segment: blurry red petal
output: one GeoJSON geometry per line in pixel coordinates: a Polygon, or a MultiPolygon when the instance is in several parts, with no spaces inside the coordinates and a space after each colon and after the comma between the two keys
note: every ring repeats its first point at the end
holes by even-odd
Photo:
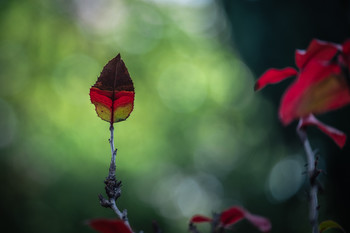
{"type": "Polygon", "coordinates": [[[271,227],[271,223],[268,219],[261,216],[251,214],[251,213],[243,208],[238,206],[235,206],[223,212],[222,213],[220,217],[220,222],[223,227],[228,227],[241,220],[245,218],[255,226],[262,232],[266,232],[270,231],[271,227]]]}
{"type": "Polygon", "coordinates": [[[242,208],[234,206],[234,207],[231,208],[222,212],[220,218],[220,222],[223,226],[224,227],[228,227],[233,224],[244,218],[245,212],[246,211],[242,208]]]}
{"type": "Polygon", "coordinates": [[[132,233],[128,226],[126,226],[124,222],[122,220],[102,219],[94,219],[89,221],[88,220],[88,225],[92,228],[101,233],[132,233]]]}
{"type": "Polygon", "coordinates": [[[212,219],[208,217],[200,215],[196,215],[192,217],[190,221],[190,223],[196,223],[211,222],[212,220],[212,219]]]}
{"type": "Polygon", "coordinates": [[[324,65],[315,61],[311,61],[299,75],[298,79],[291,85],[285,93],[281,101],[279,112],[279,116],[283,124],[288,125],[292,120],[307,116],[312,113],[317,114],[322,113],[342,107],[350,103],[350,92],[345,77],[342,76],[340,67],[334,64],[330,65],[324,65]]]}
{"type": "Polygon", "coordinates": [[[271,229],[271,225],[270,221],[266,218],[262,217],[263,216],[254,215],[246,211],[245,218],[258,228],[260,231],[265,232],[269,232],[271,229]]]}
{"type": "Polygon", "coordinates": [[[297,75],[298,73],[294,68],[288,67],[287,68],[281,69],[270,69],[265,72],[257,81],[254,88],[256,92],[258,90],[259,90],[263,88],[267,85],[270,84],[274,84],[279,82],[289,77],[297,75]]]}
{"type": "Polygon", "coordinates": [[[318,120],[311,114],[309,116],[301,118],[301,119],[298,125],[298,128],[303,128],[310,125],[318,127],[319,129],[331,138],[332,138],[335,143],[341,148],[344,147],[346,140],[346,135],[342,132],[330,126],[324,124],[318,120]]]}
{"type": "Polygon", "coordinates": [[[319,40],[315,39],[313,39],[306,51],[304,50],[297,50],[295,54],[295,62],[298,68],[301,70],[313,59],[315,59],[318,61],[328,61],[332,59],[339,50],[341,50],[341,46],[337,44],[332,43],[319,40]]]}
{"type": "Polygon", "coordinates": [[[342,45],[343,51],[343,55],[345,62],[345,63],[348,67],[350,70],[350,39],[346,40],[342,45]]]}
{"type": "Polygon", "coordinates": [[[344,54],[350,55],[350,39],[346,40],[342,45],[342,49],[344,54]]]}

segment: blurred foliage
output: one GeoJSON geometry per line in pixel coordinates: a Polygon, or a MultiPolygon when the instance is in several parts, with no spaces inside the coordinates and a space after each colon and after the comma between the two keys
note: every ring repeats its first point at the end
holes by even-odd
{"type": "MultiPolygon", "coordinates": [[[[107,174],[110,157],[108,124],[98,118],[87,94],[106,62],[120,52],[134,81],[136,94],[135,109],[128,120],[116,125],[117,177],[123,181],[123,194],[118,201],[120,208],[127,208],[131,225],[137,230],[152,232],[151,220],[156,220],[165,233],[186,232],[189,218],[195,214],[209,215],[213,211],[219,212],[234,204],[243,205],[250,211],[271,218],[274,232],[307,232],[309,228],[307,217],[307,201],[302,173],[304,161],[302,148],[292,135],[285,137],[277,118],[276,106],[258,94],[253,93],[254,78],[267,66],[276,67],[274,63],[268,64],[268,52],[256,50],[257,40],[268,49],[271,44],[259,39],[259,32],[269,28],[271,21],[261,21],[254,12],[239,10],[239,3],[257,4],[261,1],[234,1],[237,5],[207,0],[98,0],[51,1],[37,0],[1,0],[0,5],[0,175],[2,185],[0,203],[2,229],[6,232],[42,233],[47,232],[94,232],[83,224],[85,220],[99,217],[116,218],[112,211],[99,206],[97,195],[104,192],[103,180],[107,174]],[[229,15],[237,18],[226,17],[224,6],[229,15]],[[233,39],[237,46],[230,46],[233,39]],[[228,11],[233,8],[238,12],[228,11]]],[[[292,64],[292,53],[297,45],[282,50],[291,54],[278,56],[282,67],[292,64]]],[[[242,221],[235,229],[250,232],[258,232],[254,227],[242,221]]],[[[327,137],[321,137],[315,144],[329,153],[327,137]]],[[[329,219],[337,220],[337,212],[327,213],[328,208],[321,208],[329,219]]],[[[332,203],[329,192],[321,198],[321,203],[332,203]]],[[[273,45],[283,45],[286,40],[276,40],[273,45]]],[[[326,169],[325,160],[321,160],[321,167],[326,169]]],[[[308,38],[303,40],[303,49],[307,44],[308,38]]],[[[299,37],[303,37],[303,32],[295,32],[299,37]]],[[[274,10],[266,7],[260,11],[274,10]]],[[[301,3],[294,8],[302,8],[301,3]]],[[[344,222],[338,221],[346,229],[344,222]]],[[[294,36],[287,41],[294,41],[294,36]]]]}
{"type": "MultiPolygon", "coordinates": [[[[326,1],[319,1],[313,0],[309,1],[295,0],[280,1],[274,0],[239,0],[235,1],[223,0],[225,10],[231,24],[233,44],[241,56],[243,62],[249,66],[253,74],[257,76],[271,67],[280,68],[287,66],[294,66],[294,55],[295,49],[305,49],[313,38],[340,43],[350,38],[350,1],[346,0],[326,1]]],[[[315,129],[309,129],[309,134],[313,148],[320,150],[321,167],[327,174],[320,179],[324,189],[320,196],[320,221],[327,219],[337,220],[348,232],[350,228],[348,211],[350,207],[350,191],[347,185],[350,178],[350,171],[349,167],[350,161],[350,148],[348,142],[344,149],[340,150],[332,143],[315,129]]],[[[350,107],[345,108],[319,116],[321,120],[343,131],[349,135],[350,129],[349,119],[350,107]]],[[[278,107],[280,97],[289,83],[285,82],[275,86],[270,87],[262,92],[270,102],[274,104],[274,108],[278,107]]],[[[289,151],[294,146],[295,136],[295,123],[290,126],[281,129],[289,151]]],[[[280,222],[288,223],[284,218],[280,222]]]]}

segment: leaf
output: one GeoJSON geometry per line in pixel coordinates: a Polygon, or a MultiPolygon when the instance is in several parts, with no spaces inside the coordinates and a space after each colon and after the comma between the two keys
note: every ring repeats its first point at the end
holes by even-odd
{"type": "Polygon", "coordinates": [[[224,227],[228,227],[239,221],[244,218],[245,214],[245,212],[242,208],[234,206],[222,212],[220,218],[220,222],[223,226],[224,227]]]}
{"type": "Polygon", "coordinates": [[[263,232],[267,232],[271,230],[271,224],[269,220],[268,219],[261,216],[251,214],[250,212],[241,207],[237,206],[233,206],[227,210],[222,212],[220,218],[220,222],[222,226],[227,228],[228,227],[241,220],[244,218],[246,219],[255,226],[261,231],[263,232]]]}
{"type": "Polygon", "coordinates": [[[269,232],[271,229],[271,225],[270,221],[266,218],[262,217],[263,216],[254,215],[246,211],[245,218],[249,221],[261,231],[264,232],[269,232]]]}
{"type": "Polygon", "coordinates": [[[328,42],[315,39],[313,39],[306,51],[304,50],[296,50],[295,55],[295,62],[297,66],[300,70],[304,69],[307,64],[312,60],[317,60],[318,62],[323,61],[329,61],[335,56],[337,52],[341,50],[341,46],[340,45],[328,42]]]}
{"type": "Polygon", "coordinates": [[[346,140],[346,135],[342,132],[330,126],[324,124],[318,120],[311,114],[309,116],[301,118],[300,123],[299,121],[298,127],[299,129],[308,126],[314,126],[318,127],[318,128],[332,139],[340,148],[344,147],[346,140]]]}
{"type": "Polygon", "coordinates": [[[321,233],[329,229],[338,229],[344,232],[345,233],[345,231],[339,224],[334,221],[330,220],[328,220],[321,222],[319,225],[319,232],[321,233]]]}
{"type": "Polygon", "coordinates": [[[298,79],[287,89],[282,98],[279,110],[279,116],[283,124],[288,125],[292,120],[307,116],[310,114],[318,114],[323,113],[340,108],[350,103],[350,92],[345,78],[343,75],[339,66],[335,64],[328,65],[324,65],[316,61],[311,61],[299,75],[298,79]]]}
{"type": "Polygon", "coordinates": [[[102,71],[97,81],[90,89],[90,96],[91,102],[95,105],[95,109],[99,117],[103,120],[111,123],[112,124],[116,122],[122,121],[127,119],[132,111],[134,106],[134,88],[133,83],[126,67],[124,63],[119,54],[116,57],[109,61],[102,71]]]}
{"type": "Polygon", "coordinates": [[[101,233],[132,233],[132,232],[129,228],[122,220],[102,219],[94,219],[87,222],[87,224],[92,228],[101,233]]]}
{"type": "Polygon", "coordinates": [[[350,39],[347,39],[342,45],[343,52],[342,55],[343,55],[345,64],[348,68],[349,70],[350,64],[350,39]]]}
{"type": "Polygon", "coordinates": [[[190,221],[190,223],[196,223],[211,222],[212,220],[212,219],[208,217],[200,215],[196,215],[192,217],[190,221]]]}
{"type": "Polygon", "coordinates": [[[349,55],[350,51],[350,39],[347,39],[342,45],[342,47],[343,53],[349,55]]]}
{"type": "Polygon", "coordinates": [[[261,89],[270,84],[274,84],[284,80],[285,79],[298,74],[298,73],[294,68],[288,67],[287,68],[281,69],[270,69],[265,72],[257,81],[254,87],[255,92],[256,91],[261,89]]]}

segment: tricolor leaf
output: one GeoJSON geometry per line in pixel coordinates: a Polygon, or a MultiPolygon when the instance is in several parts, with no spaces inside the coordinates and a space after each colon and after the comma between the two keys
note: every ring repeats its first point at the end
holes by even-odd
{"type": "Polygon", "coordinates": [[[103,219],[94,219],[87,222],[87,224],[92,228],[101,233],[132,233],[132,232],[128,226],[121,220],[103,219]]]}
{"type": "Polygon", "coordinates": [[[311,114],[309,116],[301,118],[298,125],[298,128],[304,128],[308,126],[316,126],[320,130],[331,138],[340,148],[344,147],[346,140],[346,134],[330,126],[326,125],[318,120],[311,114]]]}
{"type": "Polygon", "coordinates": [[[134,103],[134,88],[133,83],[126,67],[124,63],[119,54],[116,57],[109,61],[102,71],[97,81],[90,89],[90,97],[91,101],[95,106],[96,111],[98,115],[101,119],[111,123],[112,124],[116,122],[122,121],[128,118],[133,109],[134,103]]]}
{"type": "Polygon", "coordinates": [[[273,84],[283,81],[283,80],[292,76],[296,76],[298,73],[294,68],[288,67],[287,68],[281,69],[273,69],[273,68],[266,71],[257,81],[254,87],[255,91],[259,90],[265,87],[266,85],[273,84]]]}

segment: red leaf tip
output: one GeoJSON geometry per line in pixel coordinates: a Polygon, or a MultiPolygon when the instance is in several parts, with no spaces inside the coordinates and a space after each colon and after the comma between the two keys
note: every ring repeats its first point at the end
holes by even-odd
{"type": "Polygon", "coordinates": [[[324,133],[328,136],[341,148],[343,148],[346,142],[347,137],[346,134],[341,131],[337,129],[327,125],[319,121],[314,115],[310,114],[311,115],[301,118],[298,125],[298,129],[304,128],[310,125],[313,126],[315,126],[324,133]]]}
{"type": "Polygon", "coordinates": [[[297,75],[298,73],[294,68],[288,67],[287,68],[281,69],[270,69],[265,72],[257,81],[255,84],[254,89],[256,91],[260,90],[261,89],[270,84],[275,84],[282,81],[287,78],[297,75]]]}

